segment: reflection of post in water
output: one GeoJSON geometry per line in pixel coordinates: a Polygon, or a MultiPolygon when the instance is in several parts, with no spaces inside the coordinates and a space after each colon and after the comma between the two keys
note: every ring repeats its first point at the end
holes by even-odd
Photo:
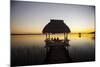
{"type": "Polygon", "coordinates": [[[46,63],[59,63],[70,62],[71,60],[70,56],[69,55],[68,48],[69,46],[68,33],[70,33],[70,29],[69,28],[63,21],[64,20],[51,20],[50,23],[49,23],[44,27],[43,32],[45,35],[46,33],[46,41],[45,39],[46,46],[45,46],[47,50],[47,56],[45,62],[46,63]],[[57,36],[57,38],[52,38],[51,39],[50,34],[57,34],[58,33],[64,33],[64,39],[60,40],[57,36]]]}

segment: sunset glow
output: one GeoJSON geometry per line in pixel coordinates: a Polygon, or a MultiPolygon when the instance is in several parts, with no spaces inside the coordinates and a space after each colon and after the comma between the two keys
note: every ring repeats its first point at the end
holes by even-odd
{"type": "Polygon", "coordinates": [[[69,5],[65,4],[67,5],[62,4],[58,5],[56,4],[42,3],[23,2],[13,2],[11,8],[12,6],[11,11],[12,11],[11,14],[11,33],[14,34],[27,34],[42,33],[42,28],[43,30],[44,26],[50,22],[50,19],[60,19],[65,20],[63,21],[67,24],[65,25],[68,25],[71,30],[71,33],[80,33],[78,32],[84,33],[95,32],[95,16],[94,12],[95,14],[94,8],[95,10],[94,6],[89,6],[75,5],[71,5],[67,4],[69,5]]]}

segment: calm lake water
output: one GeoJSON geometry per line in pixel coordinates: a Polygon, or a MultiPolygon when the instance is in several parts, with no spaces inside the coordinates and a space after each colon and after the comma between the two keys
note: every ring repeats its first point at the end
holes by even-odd
{"type": "MultiPolygon", "coordinates": [[[[25,61],[26,58],[27,61],[31,61],[33,62],[29,64],[42,64],[44,61],[46,57],[46,52],[45,43],[44,39],[45,41],[45,35],[12,35],[11,38],[11,60],[12,64],[17,65],[19,64],[19,66],[22,61],[25,61]],[[26,56],[27,54],[27,58],[26,56]]],[[[82,34],[80,39],[79,34],[69,34],[68,36],[70,47],[68,48],[70,57],[71,57],[73,62],[86,61],[94,61],[95,59],[95,45],[94,34],[82,34]]],[[[51,37],[60,37],[58,38],[63,39],[63,35],[61,34],[57,35],[51,35],[51,37]]],[[[25,64],[26,63],[27,65],[27,62],[25,62],[21,64],[25,64]]]]}

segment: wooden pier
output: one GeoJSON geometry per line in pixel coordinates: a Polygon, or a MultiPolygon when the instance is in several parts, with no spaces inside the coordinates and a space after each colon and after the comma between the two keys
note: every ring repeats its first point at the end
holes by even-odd
{"type": "Polygon", "coordinates": [[[71,32],[69,28],[64,22],[65,21],[61,20],[51,19],[51,20],[44,28],[42,32],[45,34],[46,34],[46,38],[45,43],[46,46],[45,46],[47,53],[46,60],[45,58],[45,63],[49,64],[60,63],[71,62],[71,59],[69,54],[68,47],[70,46],[69,43],[70,40],[68,40],[68,33],[70,33],[71,32]],[[64,39],[60,40],[62,39],[58,39],[60,38],[58,37],[54,38],[56,37],[51,38],[51,36],[50,38],[51,34],[58,34],[59,33],[63,33],[64,35],[64,39]]]}

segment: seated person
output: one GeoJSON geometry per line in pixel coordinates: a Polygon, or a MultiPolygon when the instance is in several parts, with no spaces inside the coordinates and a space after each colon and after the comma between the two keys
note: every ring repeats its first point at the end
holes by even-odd
{"type": "Polygon", "coordinates": [[[57,41],[59,41],[59,38],[57,36],[57,41]]]}

